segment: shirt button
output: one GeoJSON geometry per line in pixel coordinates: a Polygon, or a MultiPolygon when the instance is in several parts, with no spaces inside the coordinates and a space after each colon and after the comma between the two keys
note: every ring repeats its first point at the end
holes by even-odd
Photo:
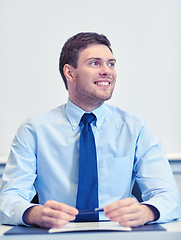
{"type": "Polygon", "coordinates": [[[76,124],[76,123],[74,123],[73,125],[75,128],[76,124]]]}

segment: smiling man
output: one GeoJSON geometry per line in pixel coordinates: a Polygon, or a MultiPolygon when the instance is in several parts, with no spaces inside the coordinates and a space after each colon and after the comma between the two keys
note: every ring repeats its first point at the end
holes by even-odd
{"type": "MultiPolygon", "coordinates": [[[[140,118],[115,107],[107,105],[105,101],[111,98],[115,85],[116,77],[115,66],[116,62],[109,41],[104,35],[89,32],[78,34],[69,39],[64,45],[60,56],[59,69],[69,94],[67,103],[40,116],[28,118],[19,128],[13,141],[7,164],[3,176],[0,198],[0,222],[7,224],[18,224],[37,225],[41,227],[62,227],[70,221],[77,220],[82,203],[77,204],[82,182],[80,185],[81,168],[79,160],[81,154],[82,134],[84,127],[89,135],[88,148],[83,159],[86,167],[88,159],[96,159],[96,167],[85,170],[83,181],[88,185],[87,179],[91,179],[94,172],[93,188],[85,189],[85,196],[89,191],[88,203],[95,196],[96,201],[95,207],[103,208],[103,212],[99,212],[97,220],[109,220],[118,222],[124,226],[139,226],[149,222],[167,222],[178,218],[180,214],[179,193],[172,173],[161,144],[146,122],[140,118]],[[131,194],[133,185],[136,179],[142,193],[143,202],[139,203],[131,194]],[[83,127],[83,116],[91,116],[92,120],[83,127]],[[35,204],[30,202],[38,192],[39,204],[35,204]],[[96,154],[91,150],[93,145],[96,154]]],[[[84,200],[81,194],[80,200],[84,200]]]]}
{"type": "Polygon", "coordinates": [[[115,84],[116,77],[115,66],[116,61],[113,56],[111,51],[106,45],[100,44],[93,44],[88,47],[81,52],[80,51],[79,57],[77,63],[77,69],[68,64],[64,64],[64,73],[66,77],[67,81],[69,94],[69,98],[71,102],[78,106],[85,111],[89,112],[102,105],[104,101],[110,99],[112,95],[115,84]]]}

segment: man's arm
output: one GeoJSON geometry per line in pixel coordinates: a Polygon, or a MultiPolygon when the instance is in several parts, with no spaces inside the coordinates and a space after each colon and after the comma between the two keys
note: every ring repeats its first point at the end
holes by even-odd
{"type": "Polygon", "coordinates": [[[78,210],[76,208],[69,206],[65,204],[54,201],[47,201],[43,206],[41,205],[34,206],[27,209],[23,215],[23,220],[25,224],[30,225],[36,225],[41,227],[50,228],[54,227],[56,228],[60,228],[62,227],[70,221],[74,220],[77,214],[78,214],[78,210]]]}
{"type": "Polygon", "coordinates": [[[2,179],[2,183],[0,193],[0,222],[4,224],[11,224],[15,225],[19,224],[23,224],[22,216],[25,210],[29,208],[35,204],[30,203],[33,197],[36,193],[36,190],[34,184],[36,177],[37,177],[36,170],[35,140],[32,126],[31,125],[31,121],[27,120],[21,125],[16,134],[14,138],[11,146],[11,150],[3,174],[2,179]]]}
{"type": "Polygon", "coordinates": [[[141,130],[137,140],[133,169],[135,177],[141,191],[142,195],[143,202],[140,204],[148,206],[155,206],[150,209],[158,209],[159,213],[158,219],[153,220],[158,223],[160,223],[172,221],[180,216],[180,196],[173,174],[162,145],[159,139],[155,136],[147,122],[145,122],[141,130]]]}

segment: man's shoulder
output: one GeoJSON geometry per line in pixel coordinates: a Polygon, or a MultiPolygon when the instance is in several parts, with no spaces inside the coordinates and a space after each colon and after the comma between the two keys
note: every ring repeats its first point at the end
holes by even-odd
{"type": "Polygon", "coordinates": [[[41,125],[48,122],[49,123],[53,122],[51,121],[56,121],[62,119],[64,116],[64,110],[65,104],[61,105],[50,110],[44,113],[38,115],[32,116],[31,116],[24,121],[23,124],[24,125],[39,125],[39,124],[41,125]]]}
{"type": "Polygon", "coordinates": [[[36,120],[41,119],[46,119],[44,120],[48,119],[48,120],[52,119],[61,118],[64,114],[64,110],[65,104],[64,104],[62,105],[61,105],[50,110],[42,114],[32,117],[32,119],[36,120]]]}
{"type": "Polygon", "coordinates": [[[126,111],[116,106],[111,105],[107,104],[106,104],[108,115],[109,118],[113,120],[113,119],[116,120],[125,122],[130,123],[142,125],[146,122],[145,121],[141,116],[131,113],[128,111],[126,111]]]}

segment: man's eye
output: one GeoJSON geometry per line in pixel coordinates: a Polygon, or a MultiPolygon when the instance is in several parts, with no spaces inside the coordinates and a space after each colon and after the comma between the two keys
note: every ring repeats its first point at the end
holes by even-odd
{"type": "Polygon", "coordinates": [[[95,62],[90,62],[90,64],[94,66],[98,66],[100,64],[98,62],[94,61],[95,62]]]}
{"type": "Polygon", "coordinates": [[[114,62],[110,62],[109,65],[110,67],[114,68],[115,67],[115,63],[114,62]]]}

